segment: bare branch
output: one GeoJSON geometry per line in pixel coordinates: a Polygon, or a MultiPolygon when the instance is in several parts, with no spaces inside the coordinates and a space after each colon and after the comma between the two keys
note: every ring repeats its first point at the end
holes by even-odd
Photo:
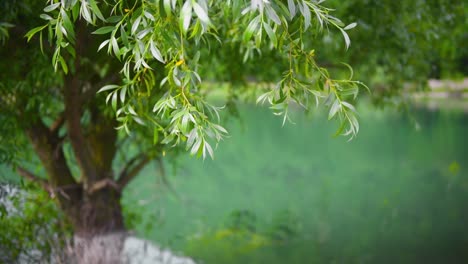
{"type": "Polygon", "coordinates": [[[140,154],[130,160],[127,164],[122,171],[118,180],[118,184],[122,190],[133,178],[135,178],[142,169],[149,163],[150,159],[147,155],[143,154],[140,154]]]}
{"type": "Polygon", "coordinates": [[[112,187],[116,190],[120,192],[120,190],[121,190],[119,186],[114,180],[107,178],[102,180],[101,180],[94,183],[90,186],[88,190],[87,189],[88,194],[92,194],[106,187],[112,187]]]}
{"type": "Polygon", "coordinates": [[[138,160],[143,158],[145,154],[141,153],[128,160],[124,167],[120,173],[118,177],[119,180],[125,176],[128,172],[128,171],[133,164],[138,160]]]}

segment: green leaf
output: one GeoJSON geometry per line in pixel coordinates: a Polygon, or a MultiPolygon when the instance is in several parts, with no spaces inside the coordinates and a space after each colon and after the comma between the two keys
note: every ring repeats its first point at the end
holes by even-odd
{"type": "Polygon", "coordinates": [[[144,16],[150,20],[154,22],[155,20],[154,16],[150,13],[148,11],[144,11],[144,16]]]}
{"type": "Polygon", "coordinates": [[[68,67],[65,61],[62,56],[59,56],[58,59],[65,74],[69,73],[68,72],[68,67]]]}
{"type": "Polygon", "coordinates": [[[163,6],[164,4],[164,10],[167,16],[170,17],[172,14],[171,4],[171,0],[164,0],[163,6]]]}
{"type": "Polygon", "coordinates": [[[131,105],[128,105],[127,110],[128,108],[129,113],[133,115],[138,116],[138,115],[134,109],[131,105]]]}
{"type": "Polygon", "coordinates": [[[50,15],[46,14],[41,14],[40,17],[41,18],[45,20],[53,20],[53,19],[50,15]]]}
{"type": "Polygon", "coordinates": [[[188,30],[192,17],[192,10],[191,1],[189,0],[187,0],[184,4],[180,12],[179,22],[180,30],[185,34],[188,30]]]}
{"type": "Polygon", "coordinates": [[[300,7],[300,10],[304,18],[305,28],[306,31],[308,28],[311,24],[311,14],[309,6],[308,6],[304,1],[301,9],[300,7]]]}
{"type": "Polygon", "coordinates": [[[352,114],[350,114],[349,117],[349,119],[351,123],[354,128],[354,132],[357,133],[359,132],[359,123],[355,116],[352,114]]]}
{"type": "Polygon", "coordinates": [[[102,27],[91,33],[94,34],[99,35],[106,34],[111,32],[116,28],[113,26],[104,26],[106,27],[102,27]]]}
{"type": "Polygon", "coordinates": [[[151,30],[151,28],[147,28],[143,30],[139,32],[136,36],[138,39],[141,39],[145,37],[151,30]]]}
{"type": "Polygon", "coordinates": [[[117,97],[118,99],[117,94],[118,94],[117,91],[114,91],[113,94],[111,101],[112,107],[115,111],[117,107],[117,97]]]}
{"type": "Polygon", "coordinates": [[[42,30],[48,26],[47,23],[46,25],[38,27],[32,29],[26,33],[25,37],[27,37],[27,41],[29,42],[32,37],[38,32],[42,30]]]}
{"type": "Polygon", "coordinates": [[[141,19],[141,17],[138,17],[133,23],[132,25],[131,32],[132,35],[135,34],[135,33],[139,26],[141,19]]]}
{"type": "Polygon", "coordinates": [[[106,39],[108,40],[103,41],[100,45],[98,49],[98,52],[100,50],[107,45],[110,41],[110,39],[106,39]]]}
{"type": "Polygon", "coordinates": [[[48,6],[47,6],[43,9],[45,13],[46,12],[50,12],[56,9],[60,6],[60,2],[57,3],[53,4],[52,4],[48,6]]]}
{"type": "Polygon", "coordinates": [[[267,34],[275,47],[276,47],[277,43],[277,38],[275,33],[268,23],[264,22],[263,25],[264,28],[267,34]]]}
{"type": "Polygon", "coordinates": [[[266,5],[265,9],[266,7],[267,14],[269,18],[270,19],[276,23],[276,24],[281,25],[281,21],[276,12],[271,5],[266,5]]]}
{"type": "Polygon", "coordinates": [[[345,30],[340,29],[341,32],[343,36],[345,41],[346,49],[348,49],[350,45],[351,42],[349,37],[345,30]]]}
{"type": "Polygon", "coordinates": [[[137,123],[141,125],[146,126],[146,123],[141,118],[136,116],[132,116],[133,120],[137,122],[137,123]]]}
{"type": "Polygon", "coordinates": [[[60,12],[62,16],[63,25],[65,28],[68,34],[68,39],[73,43],[74,43],[75,35],[74,28],[73,24],[64,9],[61,9],[61,12],[60,12]]]}
{"type": "Polygon", "coordinates": [[[119,87],[120,86],[116,85],[110,84],[112,85],[106,85],[99,89],[97,93],[100,93],[106,91],[115,89],[119,87]]]}
{"type": "Polygon", "coordinates": [[[117,41],[113,36],[111,39],[111,43],[113,50],[114,53],[117,58],[120,58],[120,51],[117,41]]]}
{"type": "Polygon", "coordinates": [[[347,102],[343,101],[340,103],[349,109],[354,112],[357,112],[354,106],[347,102]]]}
{"type": "Polygon", "coordinates": [[[259,16],[255,17],[249,24],[246,29],[243,35],[243,40],[244,42],[248,42],[251,38],[252,36],[256,31],[259,25],[260,18],[260,14],[259,16]]]}
{"type": "Polygon", "coordinates": [[[120,99],[122,103],[125,103],[125,99],[127,90],[127,86],[123,86],[120,91],[120,99]]]}
{"type": "Polygon", "coordinates": [[[201,143],[202,143],[202,139],[201,137],[197,137],[195,142],[191,149],[190,154],[192,155],[196,154],[199,151],[201,143]]]}
{"type": "Polygon", "coordinates": [[[106,20],[98,7],[95,1],[96,0],[88,0],[89,3],[91,7],[91,9],[96,16],[103,21],[107,21],[106,20]]]}
{"type": "Polygon", "coordinates": [[[121,16],[112,16],[108,18],[107,17],[107,22],[110,23],[116,23],[121,21],[123,17],[121,16]]]}
{"type": "Polygon", "coordinates": [[[213,150],[210,144],[205,141],[204,143],[203,150],[203,156],[204,160],[206,155],[205,153],[205,149],[206,150],[211,158],[211,159],[215,159],[214,158],[213,150]]]}
{"type": "Polygon", "coordinates": [[[0,27],[10,28],[15,26],[14,25],[10,23],[4,22],[0,22],[0,27]]]}
{"type": "Polygon", "coordinates": [[[339,101],[340,100],[335,100],[330,110],[328,117],[329,120],[332,119],[341,107],[341,105],[339,101]]]}
{"type": "Polygon", "coordinates": [[[80,13],[82,16],[88,23],[93,24],[94,24],[94,22],[91,14],[89,10],[89,8],[86,1],[83,1],[81,4],[81,11],[80,13]]]}
{"type": "Polygon", "coordinates": [[[215,124],[213,124],[213,127],[217,130],[223,133],[228,134],[228,131],[223,127],[219,125],[215,124]]]}
{"type": "Polygon", "coordinates": [[[125,27],[120,27],[121,38],[122,42],[125,45],[123,46],[128,46],[129,44],[127,33],[125,29],[123,28],[125,27]]]}
{"type": "Polygon", "coordinates": [[[288,0],[288,8],[290,13],[291,19],[295,17],[294,16],[296,15],[296,6],[293,0],[288,0]]]}
{"type": "Polygon", "coordinates": [[[197,16],[203,23],[208,24],[210,23],[209,17],[205,11],[198,3],[194,2],[193,5],[193,9],[195,12],[197,16]]]}
{"type": "Polygon", "coordinates": [[[154,58],[162,63],[165,63],[165,60],[164,60],[160,51],[156,46],[152,40],[151,39],[150,45],[150,49],[152,54],[154,58]]]}
{"type": "Polygon", "coordinates": [[[345,27],[344,30],[349,30],[355,27],[356,27],[357,23],[355,22],[353,23],[352,23],[345,27]]]}
{"type": "Polygon", "coordinates": [[[334,136],[335,137],[339,136],[341,133],[342,135],[342,133],[345,128],[347,123],[346,120],[343,120],[340,125],[340,126],[335,133],[334,136]]]}

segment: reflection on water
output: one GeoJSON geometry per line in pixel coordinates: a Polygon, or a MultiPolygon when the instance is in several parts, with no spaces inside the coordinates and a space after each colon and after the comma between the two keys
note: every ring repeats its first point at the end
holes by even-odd
{"type": "Polygon", "coordinates": [[[149,231],[142,225],[138,228],[142,235],[185,252],[208,263],[459,263],[468,260],[468,141],[468,116],[462,113],[450,112],[419,112],[414,115],[421,128],[417,130],[406,118],[394,113],[384,113],[369,109],[361,109],[361,131],[358,138],[348,143],[345,138],[333,138],[335,124],[316,117],[296,116],[296,125],[281,126],[281,121],[266,110],[246,106],[242,113],[244,122],[232,121],[230,125],[231,137],[219,146],[214,161],[186,158],[179,162],[175,173],[170,173],[169,178],[179,197],[167,191],[161,194],[151,167],[131,187],[125,195],[125,205],[139,199],[148,199],[152,202],[143,206],[147,222],[155,222],[154,215],[158,216],[157,225],[149,231]],[[233,212],[249,212],[249,218],[236,221],[250,227],[245,229],[231,225],[233,212]]]}

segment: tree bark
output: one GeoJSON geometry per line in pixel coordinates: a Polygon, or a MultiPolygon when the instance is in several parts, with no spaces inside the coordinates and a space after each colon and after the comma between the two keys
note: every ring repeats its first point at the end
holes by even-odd
{"type": "Polygon", "coordinates": [[[107,186],[93,193],[85,195],[81,203],[78,214],[73,217],[76,217],[74,228],[73,250],[72,255],[77,263],[101,263],[105,264],[110,263],[121,263],[122,256],[121,255],[126,234],[125,229],[120,201],[120,193],[111,186],[107,186]]]}

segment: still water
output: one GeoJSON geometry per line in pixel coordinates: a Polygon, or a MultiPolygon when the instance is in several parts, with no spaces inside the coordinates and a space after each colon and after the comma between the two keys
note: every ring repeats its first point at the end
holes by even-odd
{"type": "Polygon", "coordinates": [[[150,165],[125,193],[124,202],[128,212],[144,212],[142,220],[137,222],[137,231],[140,235],[207,263],[457,263],[468,263],[468,115],[454,111],[414,111],[411,118],[404,114],[364,107],[360,111],[361,131],[356,139],[348,142],[346,138],[333,138],[337,124],[323,119],[324,114],[308,116],[297,114],[293,123],[281,127],[281,120],[266,109],[245,106],[241,112],[241,120],[229,120],[230,136],[217,147],[215,160],[205,160],[184,156],[174,166],[166,161],[167,177],[171,188],[162,186],[156,165],[150,165]]]}

